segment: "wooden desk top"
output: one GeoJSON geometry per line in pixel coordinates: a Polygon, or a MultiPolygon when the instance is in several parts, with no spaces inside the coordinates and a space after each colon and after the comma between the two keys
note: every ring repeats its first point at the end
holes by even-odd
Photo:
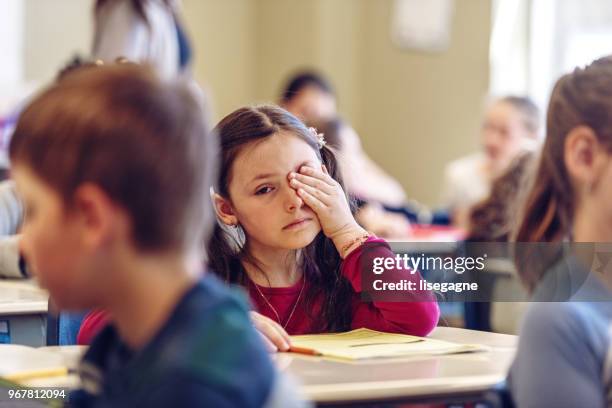
{"type": "Polygon", "coordinates": [[[356,362],[338,362],[310,356],[282,353],[276,356],[277,366],[283,371],[291,374],[301,383],[304,394],[309,398],[317,402],[353,402],[378,401],[395,398],[414,398],[485,391],[505,381],[506,374],[514,356],[517,340],[517,336],[474,331],[463,329],[439,327],[429,337],[460,343],[477,343],[489,346],[491,351],[441,356],[427,356],[415,358],[364,360],[356,362]]]}

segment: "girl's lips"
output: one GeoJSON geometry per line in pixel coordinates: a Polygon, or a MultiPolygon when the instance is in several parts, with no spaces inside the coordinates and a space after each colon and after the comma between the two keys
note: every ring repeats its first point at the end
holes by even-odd
{"type": "Polygon", "coordinates": [[[312,219],[310,218],[301,218],[283,227],[283,230],[298,228],[304,225],[312,219]]]}

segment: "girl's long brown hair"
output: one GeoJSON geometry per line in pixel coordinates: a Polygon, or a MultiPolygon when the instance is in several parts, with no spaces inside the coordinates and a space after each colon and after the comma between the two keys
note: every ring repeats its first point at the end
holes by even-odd
{"type": "MultiPolygon", "coordinates": [[[[215,190],[224,198],[229,199],[229,185],[233,165],[240,151],[250,143],[270,137],[279,132],[291,133],[303,140],[313,149],[332,177],[342,185],[342,179],[334,153],[325,146],[320,148],[312,132],[298,119],[290,113],[276,106],[265,105],[263,106],[241,108],[225,117],[217,126],[214,131],[219,139],[221,150],[221,163],[219,176],[215,190]]],[[[305,309],[315,323],[315,331],[320,332],[341,331],[349,329],[352,318],[351,307],[352,289],[348,280],[341,275],[340,268],[342,260],[332,242],[321,231],[310,245],[302,250],[301,266],[310,291],[306,295],[305,309]],[[313,306],[318,299],[323,299],[321,310],[314,311],[313,306]]],[[[207,249],[210,268],[225,281],[246,286],[249,280],[242,262],[258,263],[245,251],[246,245],[237,245],[232,238],[217,224],[207,249]]]]}
{"type": "MultiPolygon", "coordinates": [[[[564,162],[564,148],[567,135],[574,128],[582,125],[590,127],[596,135],[600,143],[606,146],[612,146],[612,57],[604,57],[583,68],[578,68],[558,80],[552,93],[548,108],[546,138],[537,170],[522,213],[522,219],[517,230],[516,242],[558,242],[570,237],[575,207],[575,197],[564,162]]],[[[539,266],[528,263],[536,257],[523,257],[516,259],[519,272],[528,289],[533,290],[547,269],[558,258],[559,252],[549,248],[545,251],[549,256],[540,251],[539,266]]]]}

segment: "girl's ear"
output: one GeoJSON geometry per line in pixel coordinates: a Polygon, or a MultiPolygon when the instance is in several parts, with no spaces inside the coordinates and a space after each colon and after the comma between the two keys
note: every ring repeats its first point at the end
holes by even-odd
{"type": "Polygon", "coordinates": [[[229,226],[234,226],[238,224],[238,220],[235,214],[231,204],[228,200],[216,193],[213,193],[212,196],[214,207],[218,218],[225,224],[229,226]]]}
{"type": "Polygon", "coordinates": [[[581,125],[574,128],[570,131],[566,138],[564,146],[564,160],[569,176],[581,187],[589,189],[596,183],[604,160],[605,153],[594,132],[590,127],[581,125]]]}

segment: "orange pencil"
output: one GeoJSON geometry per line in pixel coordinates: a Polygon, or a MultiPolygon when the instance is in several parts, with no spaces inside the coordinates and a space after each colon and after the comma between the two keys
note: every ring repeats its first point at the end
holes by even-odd
{"type": "Polygon", "coordinates": [[[288,351],[297,353],[302,354],[317,356],[320,356],[321,354],[313,349],[301,347],[293,346],[291,346],[288,351]]]}

